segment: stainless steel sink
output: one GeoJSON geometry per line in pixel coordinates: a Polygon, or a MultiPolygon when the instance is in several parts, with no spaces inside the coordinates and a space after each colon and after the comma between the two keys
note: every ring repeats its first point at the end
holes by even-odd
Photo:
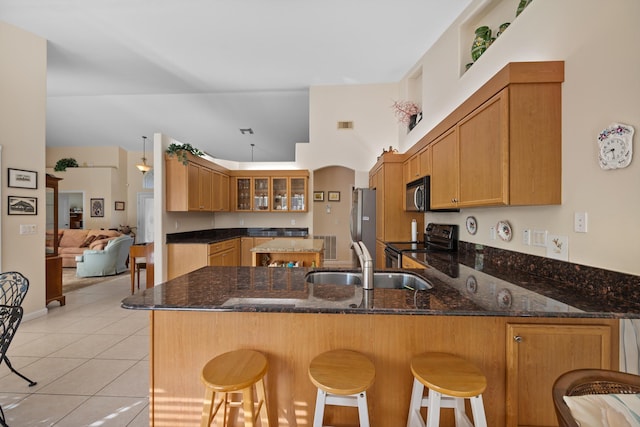
{"type": "Polygon", "coordinates": [[[307,283],[314,284],[323,284],[346,285],[362,285],[362,276],[360,273],[331,271],[312,271],[307,274],[305,278],[307,283]]]}
{"type": "MultiPolygon", "coordinates": [[[[393,289],[427,290],[433,287],[427,280],[413,273],[405,272],[374,272],[374,288],[393,289]]],[[[353,285],[362,285],[362,277],[361,273],[337,271],[312,271],[307,274],[305,278],[307,283],[314,284],[353,285]]]]}
{"type": "Polygon", "coordinates": [[[385,272],[376,272],[374,275],[374,288],[395,289],[426,290],[433,288],[432,284],[425,279],[413,273],[397,272],[383,273],[385,272]]]}

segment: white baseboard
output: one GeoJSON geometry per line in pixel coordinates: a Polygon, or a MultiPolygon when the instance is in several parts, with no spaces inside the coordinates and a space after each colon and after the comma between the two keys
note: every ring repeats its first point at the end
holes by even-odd
{"type": "Polygon", "coordinates": [[[23,322],[32,320],[47,315],[48,311],[46,307],[42,309],[37,311],[28,313],[24,315],[22,320],[23,322]]]}

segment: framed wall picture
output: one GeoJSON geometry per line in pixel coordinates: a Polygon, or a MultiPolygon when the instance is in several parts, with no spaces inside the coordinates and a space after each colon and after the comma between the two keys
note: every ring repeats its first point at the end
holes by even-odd
{"type": "Polygon", "coordinates": [[[8,196],[8,215],[37,215],[37,198],[33,197],[8,196]]]}
{"type": "Polygon", "coordinates": [[[125,209],[125,202],[123,201],[115,201],[115,210],[118,211],[124,211],[125,209]]]}
{"type": "Polygon", "coordinates": [[[90,201],[90,216],[93,217],[104,217],[104,198],[91,198],[90,201]]]}
{"type": "Polygon", "coordinates": [[[324,192],[322,191],[314,191],[313,194],[313,200],[316,201],[320,201],[320,202],[324,201],[324,192]]]}
{"type": "Polygon", "coordinates": [[[37,171],[32,171],[16,169],[8,168],[8,187],[17,188],[37,189],[37,171]]]}
{"type": "Polygon", "coordinates": [[[328,191],[328,201],[332,201],[339,202],[340,200],[340,192],[338,191],[328,191]]]}

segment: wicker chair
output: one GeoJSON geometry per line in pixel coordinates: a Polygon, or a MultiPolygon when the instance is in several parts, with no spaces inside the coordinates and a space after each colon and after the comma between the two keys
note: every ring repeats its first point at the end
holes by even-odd
{"type": "Polygon", "coordinates": [[[560,427],[579,427],[571,414],[569,408],[563,400],[563,396],[575,396],[599,394],[631,394],[640,393],[640,376],[623,372],[600,369],[580,369],[567,372],[558,377],[553,386],[552,395],[557,416],[560,427]]]}

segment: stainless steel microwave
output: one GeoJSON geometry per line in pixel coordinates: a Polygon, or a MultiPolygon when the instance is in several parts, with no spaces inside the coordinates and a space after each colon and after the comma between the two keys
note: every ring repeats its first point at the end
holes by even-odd
{"type": "Polygon", "coordinates": [[[406,188],[406,199],[405,211],[414,211],[423,212],[429,210],[429,205],[430,197],[429,193],[430,185],[430,177],[428,176],[407,183],[406,188]]]}

